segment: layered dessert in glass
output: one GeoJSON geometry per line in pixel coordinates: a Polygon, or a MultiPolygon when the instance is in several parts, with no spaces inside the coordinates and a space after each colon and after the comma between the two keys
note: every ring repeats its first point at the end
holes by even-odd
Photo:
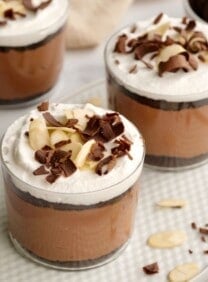
{"type": "Polygon", "coordinates": [[[144,155],[144,145],[142,137],[134,125],[125,118],[116,112],[108,111],[88,104],[84,105],[50,104],[44,103],[37,108],[14,122],[8,129],[2,140],[1,153],[8,217],[10,238],[18,251],[25,256],[37,262],[51,267],[63,269],[84,269],[101,265],[117,257],[127,244],[132,234],[139,191],[138,179],[142,170],[144,155]]]}
{"type": "Polygon", "coordinates": [[[137,125],[144,137],[146,144],[146,153],[145,163],[156,168],[171,170],[189,168],[205,162],[208,156],[207,128],[208,116],[208,86],[207,82],[208,72],[208,26],[186,18],[170,18],[166,15],[160,14],[156,18],[145,21],[140,21],[125,28],[112,36],[107,45],[105,52],[105,56],[109,102],[111,108],[121,113],[137,125]]]}
{"type": "Polygon", "coordinates": [[[68,12],[68,0],[31,1],[23,0],[14,0],[8,1],[4,0],[0,0],[0,83],[1,87],[0,96],[0,105],[13,104],[22,103],[41,96],[47,93],[53,88],[57,81],[62,67],[65,47],[65,28],[68,12]]]}

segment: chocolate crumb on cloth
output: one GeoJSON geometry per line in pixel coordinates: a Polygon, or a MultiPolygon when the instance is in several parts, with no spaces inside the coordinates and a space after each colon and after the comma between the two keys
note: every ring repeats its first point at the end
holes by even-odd
{"type": "Polygon", "coordinates": [[[159,266],[157,262],[154,263],[149,265],[147,265],[143,267],[143,271],[148,275],[151,275],[159,273],[159,266]]]}

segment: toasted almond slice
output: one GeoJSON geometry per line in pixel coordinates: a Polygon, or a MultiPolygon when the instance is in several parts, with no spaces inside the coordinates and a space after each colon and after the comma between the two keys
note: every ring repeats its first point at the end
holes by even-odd
{"type": "Polygon", "coordinates": [[[158,35],[162,36],[167,32],[170,27],[170,22],[165,22],[167,23],[164,23],[160,25],[156,28],[149,31],[148,34],[148,38],[149,40],[153,39],[155,34],[158,35]]]}
{"type": "Polygon", "coordinates": [[[200,269],[198,265],[199,264],[193,263],[188,263],[184,264],[177,266],[170,272],[168,277],[170,282],[184,282],[188,281],[194,277],[199,273],[200,269]]]}
{"type": "Polygon", "coordinates": [[[77,131],[75,129],[66,127],[48,127],[46,128],[50,131],[51,130],[58,130],[56,129],[71,133],[75,133],[77,131]]]}
{"type": "Polygon", "coordinates": [[[65,132],[61,130],[57,129],[53,131],[50,136],[50,141],[52,146],[53,146],[57,143],[61,141],[64,141],[69,140],[69,135],[65,132]]]}
{"type": "Polygon", "coordinates": [[[92,145],[96,143],[96,141],[92,139],[92,140],[87,141],[82,147],[75,160],[75,163],[78,168],[82,168],[84,165],[88,155],[90,152],[92,145]]]}
{"type": "Polygon", "coordinates": [[[22,1],[16,1],[18,0],[12,1],[13,0],[6,2],[1,1],[0,6],[0,14],[1,18],[3,16],[5,11],[11,9],[15,12],[22,13],[22,14],[26,14],[26,10],[24,6],[21,2],[22,1]]]}
{"type": "Polygon", "coordinates": [[[73,142],[78,143],[84,144],[83,143],[83,141],[78,133],[75,132],[75,133],[70,134],[70,138],[72,142],[73,144],[73,142]]]}
{"type": "Polygon", "coordinates": [[[76,158],[78,154],[82,148],[82,144],[77,142],[73,142],[71,143],[70,143],[61,147],[61,149],[68,152],[68,151],[72,151],[72,154],[71,159],[74,161],[76,158]]]}
{"type": "Polygon", "coordinates": [[[170,58],[178,54],[185,52],[185,50],[181,45],[177,44],[173,44],[171,45],[166,47],[162,49],[158,56],[156,57],[156,61],[159,66],[160,62],[167,62],[169,59],[170,58]]]}
{"type": "Polygon", "coordinates": [[[86,109],[77,108],[73,110],[73,114],[74,118],[78,120],[78,123],[76,125],[80,130],[84,130],[86,126],[89,119],[86,117],[92,117],[94,114],[94,112],[90,110],[86,109]]]}
{"type": "Polygon", "coordinates": [[[157,233],[150,236],[148,240],[148,245],[153,248],[172,248],[181,245],[186,241],[187,237],[184,231],[176,230],[174,231],[166,231],[157,233]]]}
{"type": "Polygon", "coordinates": [[[73,119],[74,118],[73,111],[71,109],[67,109],[63,112],[65,113],[65,117],[68,119],[73,119]]]}
{"type": "Polygon", "coordinates": [[[159,201],[157,204],[158,206],[166,208],[182,208],[186,206],[187,204],[188,203],[184,200],[180,199],[166,199],[159,201]]]}
{"type": "Polygon", "coordinates": [[[29,130],[29,143],[32,149],[34,150],[38,150],[45,146],[46,145],[50,146],[50,140],[48,131],[46,125],[45,120],[42,118],[37,118],[39,119],[35,119],[30,123],[29,130]]]}

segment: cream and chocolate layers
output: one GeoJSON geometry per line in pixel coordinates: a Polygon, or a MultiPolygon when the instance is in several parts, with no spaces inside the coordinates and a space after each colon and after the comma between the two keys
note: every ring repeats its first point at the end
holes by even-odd
{"type": "Polygon", "coordinates": [[[1,86],[0,97],[0,104],[7,104],[21,102],[35,98],[49,91],[56,83],[62,66],[65,47],[65,26],[67,11],[67,0],[60,1],[54,0],[45,2],[37,6],[31,1],[20,1],[14,0],[12,1],[0,1],[0,58],[1,62],[0,71],[0,82],[1,86]]]}
{"type": "Polygon", "coordinates": [[[207,137],[208,105],[208,88],[206,83],[208,72],[208,45],[207,41],[208,33],[207,26],[185,18],[181,19],[174,19],[161,14],[157,17],[149,21],[139,22],[134,25],[123,30],[112,37],[107,45],[105,54],[109,97],[109,102],[112,109],[120,112],[136,124],[141,131],[145,139],[147,151],[145,162],[151,165],[167,168],[185,167],[199,163],[207,159],[208,153],[207,137]]]}
{"type": "Polygon", "coordinates": [[[9,224],[9,230],[12,236],[24,250],[32,254],[38,259],[58,267],[89,267],[103,262],[116,253],[125,245],[132,233],[139,188],[137,182],[143,164],[144,150],[142,137],[131,123],[118,113],[104,110],[90,105],[70,105],[42,103],[37,109],[32,111],[26,116],[18,120],[10,126],[3,140],[2,147],[2,158],[4,165],[4,173],[9,224]]]}

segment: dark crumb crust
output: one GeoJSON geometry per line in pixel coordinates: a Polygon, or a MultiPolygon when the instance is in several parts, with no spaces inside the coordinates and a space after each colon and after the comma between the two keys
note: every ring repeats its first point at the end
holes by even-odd
{"type": "Polygon", "coordinates": [[[37,255],[21,246],[23,249],[40,262],[48,264],[55,267],[66,268],[77,268],[78,271],[80,269],[78,268],[83,268],[92,267],[97,265],[105,261],[110,258],[116,253],[121,250],[126,243],[125,243],[120,246],[120,247],[105,255],[95,259],[91,259],[78,261],[54,261],[48,260],[38,256],[37,255]]]}
{"type": "Polygon", "coordinates": [[[191,166],[191,165],[205,161],[208,157],[208,154],[205,154],[190,158],[171,157],[164,156],[160,156],[146,155],[145,158],[145,163],[152,166],[157,166],[162,168],[163,167],[167,168],[167,167],[171,168],[180,167],[184,167],[191,166]]]}
{"type": "Polygon", "coordinates": [[[19,189],[13,184],[11,179],[8,180],[11,182],[8,189],[10,189],[11,188],[14,193],[21,199],[31,204],[32,205],[37,206],[43,208],[48,208],[65,211],[81,211],[90,209],[101,208],[115,203],[119,201],[134,188],[134,186],[130,188],[122,194],[114,198],[104,202],[100,202],[96,204],[88,205],[77,205],[61,203],[57,203],[49,202],[45,200],[32,196],[29,192],[24,192],[19,189]]]}
{"type": "MultiPolygon", "coordinates": [[[[165,100],[154,100],[150,98],[145,97],[138,94],[130,91],[123,86],[118,84],[110,73],[108,69],[108,83],[119,90],[117,91],[120,92],[125,95],[131,98],[141,104],[154,108],[166,111],[180,111],[186,109],[193,109],[208,105],[208,98],[203,99],[195,101],[187,102],[169,102],[165,100]]],[[[114,97],[110,97],[111,100],[114,97]]],[[[162,78],[157,78],[160,79],[162,78]]]]}
{"type": "Polygon", "coordinates": [[[18,47],[4,46],[0,46],[0,52],[5,53],[9,52],[10,51],[25,52],[23,51],[33,50],[38,48],[52,40],[52,39],[64,30],[65,26],[64,24],[60,29],[58,29],[55,33],[51,34],[44,39],[36,43],[30,45],[18,47]]]}

